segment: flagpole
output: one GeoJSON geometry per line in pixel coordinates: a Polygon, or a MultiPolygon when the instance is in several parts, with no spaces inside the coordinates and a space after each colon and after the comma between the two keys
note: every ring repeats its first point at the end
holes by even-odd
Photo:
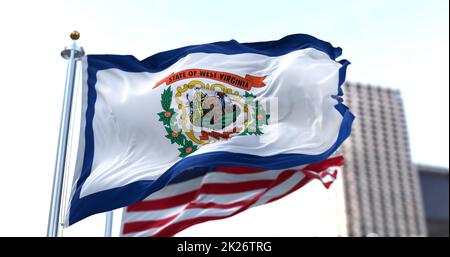
{"type": "Polygon", "coordinates": [[[112,235],[113,216],[113,211],[109,211],[106,213],[106,217],[105,232],[105,237],[111,237],[112,235]]]}
{"type": "Polygon", "coordinates": [[[77,61],[79,61],[84,54],[84,50],[76,45],[76,40],[79,40],[80,35],[77,31],[73,31],[70,35],[70,37],[73,41],[70,47],[66,47],[61,53],[61,56],[68,61],[67,73],[66,77],[65,90],[63,102],[63,106],[60,123],[60,129],[58,142],[55,168],[53,184],[49,217],[47,235],[49,237],[54,237],[58,236],[59,223],[62,191],[66,158],[68,134],[69,134],[70,121],[76,68],[77,61]]]}

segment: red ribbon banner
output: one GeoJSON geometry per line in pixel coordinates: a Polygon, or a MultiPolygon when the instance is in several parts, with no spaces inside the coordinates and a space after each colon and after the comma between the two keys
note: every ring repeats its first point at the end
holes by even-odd
{"type": "Polygon", "coordinates": [[[266,86],[263,81],[267,76],[253,76],[248,74],[243,77],[233,74],[226,72],[202,69],[188,69],[173,73],[159,81],[153,88],[155,88],[165,83],[167,86],[181,80],[193,78],[205,78],[219,81],[242,89],[247,91],[254,87],[259,88],[266,86]]]}

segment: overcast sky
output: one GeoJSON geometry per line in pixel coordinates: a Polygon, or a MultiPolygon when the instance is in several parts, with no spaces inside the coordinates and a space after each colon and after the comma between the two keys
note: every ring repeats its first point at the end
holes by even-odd
{"type": "MultiPolygon", "coordinates": [[[[1,48],[0,75],[0,202],[2,210],[0,217],[0,236],[15,235],[45,236],[46,230],[66,67],[66,61],[60,57],[60,50],[69,43],[68,35],[74,28],[81,32],[79,43],[90,54],[130,54],[142,59],[158,52],[187,45],[234,39],[240,42],[274,40],[290,34],[299,33],[310,34],[343,48],[343,57],[353,62],[348,71],[348,81],[365,83],[400,89],[405,103],[413,161],[421,163],[449,167],[449,63],[448,0],[413,1],[363,0],[323,1],[262,1],[76,1],[0,1],[0,44],[1,48]]],[[[308,193],[298,192],[273,206],[264,206],[227,220],[211,222],[190,228],[183,235],[203,235],[212,230],[219,235],[234,232],[238,227],[249,232],[264,220],[289,214],[294,218],[307,204],[301,205],[308,193]]],[[[72,235],[101,235],[104,216],[96,215],[72,229],[72,235]]],[[[288,221],[270,226],[264,231],[269,235],[296,235],[295,230],[290,230],[288,221]]],[[[299,235],[308,230],[297,230],[299,235]]]]}

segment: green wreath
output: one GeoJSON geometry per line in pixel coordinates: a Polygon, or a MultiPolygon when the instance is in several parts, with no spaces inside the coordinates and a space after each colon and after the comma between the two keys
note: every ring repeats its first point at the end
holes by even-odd
{"type": "MultiPolygon", "coordinates": [[[[198,146],[196,145],[178,130],[173,130],[171,125],[171,121],[174,114],[176,114],[175,110],[171,106],[172,98],[173,94],[170,86],[164,90],[161,96],[161,104],[163,111],[158,113],[159,119],[162,122],[167,133],[165,137],[170,140],[171,144],[175,143],[181,147],[177,149],[180,151],[179,157],[185,157],[194,152],[198,149],[198,146]]],[[[262,135],[263,133],[259,127],[264,124],[267,125],[270,115],[265,113],[257,100],[253,103],[256,105],[256,114],[255,112],[256,119],[251,119],[253,120],[246,129],[239,134],[239,136],[246,135],[262,135]],[[254,128],[254,131],[249,131],[248,127],[250,127],[254,128]]],[[[246,92],[244,96],[248,101],[250,104],[255,97],[253,94],[246,92]]]]}

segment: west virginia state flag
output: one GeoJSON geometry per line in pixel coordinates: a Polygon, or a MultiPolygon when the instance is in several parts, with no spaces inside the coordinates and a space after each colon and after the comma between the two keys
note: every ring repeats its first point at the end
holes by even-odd
{"type": "Polygon", "coordinates": [[[106,55],[89,55],[83,59],[83,114],[79,153],[66,225],[70,225],[93,214],[127,206],[122,233],[126,235],[168,236],[199,222],[232,216],[250,207],[274,201],[299,188],[312,178],[321,179],[327,187],[337,177],[334,167],[342,165],[342,158],[335,155],[336,150],[349,135],[354,117],[343,103],[341,86],[344,81],[348,60],[335,61],[342,49],[308,35],[296,34],[275,41],[248,43],[239,43],[233,40],[185,47],[156,54],[141,61],[132,56],[106,55]]]}

